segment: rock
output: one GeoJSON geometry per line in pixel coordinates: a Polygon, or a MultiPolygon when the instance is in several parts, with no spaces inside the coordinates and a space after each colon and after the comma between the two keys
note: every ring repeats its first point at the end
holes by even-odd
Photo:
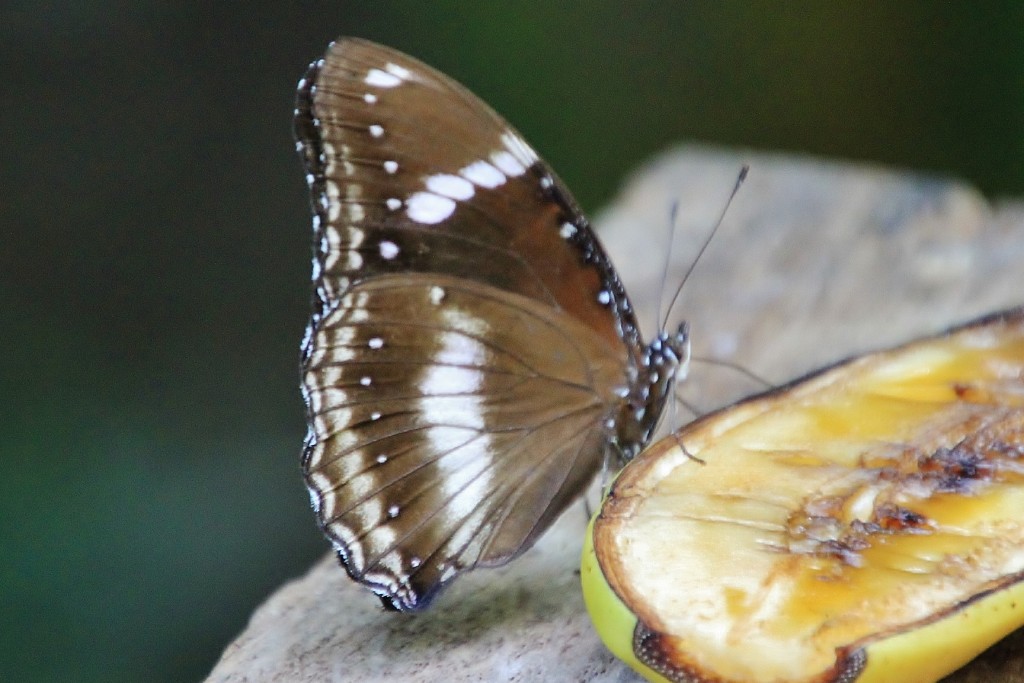
{"type": "MultiPolygon", "coordinates": [[[[691,321],[696,356],[740,363],[776,384],[847,356],[891,345],[1024,301],[1020,267],[1024,260],[1024,205],[1015,201],[991,206],[979,193],[957,181],[818,159],[686,146],[664,154],[639,171],[597,222],[603,239],[624,280],[649,334],[678,281],[722,211],[743,163],[750,164],[750,176],[731,204],[709,248],[696,267],[670,319],[691,321]],[[673,200],[679,202],[672,266],[664,282],[662,270],[673,200]]],[[[349,580],[332,555],[275,593],[255,612],[248,627],[227,649],[206,681],[220,683],[247,681],[579,681],[622,682],[641,680],[607,653],[590,627],[578,586],[578,558],[586,522],[583,504],[571,508],[535,547],[507,566],[464,575],[423,615],[385,613],[373,594],[349,580]]],[[[760,388],[732,369],[695,362],[683,392],[686,404],[703,412],[760,388]]],[[[991,681],[1024,682],[1024,642],[1019,631],[946,681],[964,683],[991,681]]],[[[689,418],[679,407],[667,420],[677,426],[689,418]]]]}

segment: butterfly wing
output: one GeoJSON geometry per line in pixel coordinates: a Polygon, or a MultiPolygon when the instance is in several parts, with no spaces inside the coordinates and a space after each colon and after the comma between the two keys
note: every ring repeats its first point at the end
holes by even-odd
{"type": "Polygon", "coordinates": [[[334,44],[300,84],[295,126],[314,202],[314,309],[303,347],[303,388],[309,424],[303,467],[317,517],[351,576],[371,587],[391,606],[403,610],[421,609],[451,579],[474,566],[502,564],[526,548],[585,487],[599,467],[610,433],[605,427],[635,376],[639,347],[635,318],[617,276],[567,190],[513,129],[470,93],[445,76],[403,54],[365,41],[345,40],[334,44]]]}

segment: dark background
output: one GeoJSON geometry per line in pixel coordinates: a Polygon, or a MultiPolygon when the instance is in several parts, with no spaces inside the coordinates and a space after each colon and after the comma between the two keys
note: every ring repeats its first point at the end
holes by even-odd
{"type": "Polygon", "coordinates": [[[693,140],[869,160],[964,177],[991,196],[1024,194],[1024,3],[935,3],[545,2],[247,3],[66,2],[11,1],[0,12],[2,245],[0,249],[0,680],[180,681],[201,679],[256,605],[284,580],[302,573],[327,547],[317,533],[297,467],[303,421],[297,386],[297,351],[308,308],[309,220],[305,185],[290,133],[294,86],[305,68],[338,34],[360,35],[406,50],[464,82],[513,122],[549,160],[590,212],[611,198],[625,174],[648,155],[676,141],[693,140]]]}

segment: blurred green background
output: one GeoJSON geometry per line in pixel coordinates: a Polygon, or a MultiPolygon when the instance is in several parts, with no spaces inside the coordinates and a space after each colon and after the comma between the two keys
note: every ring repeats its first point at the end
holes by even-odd
{"type": "Polygon", "coordinates": [[[183,681],[202,679],[257,604],[284,580],[300,574],[328,548],[315,529],[297,465],[304,423],[297,388],[298,344],[308,309],[309,221],[305,184],[290,134],[294,87],[304,69],[338,34],[360,35],[406,50],[461,80],[511,120],[548,159],[591,212],[610,198],[627,172],[650,154],[678,140],[696,140],[876,161],[964,177],[991,196],[1024,195],[1024,3],[1001,3],[491,2],[291,3],[35,2],[11,0],[0,11],[2,242],[0,246],[0,459],[0,680],[183,681]]]}

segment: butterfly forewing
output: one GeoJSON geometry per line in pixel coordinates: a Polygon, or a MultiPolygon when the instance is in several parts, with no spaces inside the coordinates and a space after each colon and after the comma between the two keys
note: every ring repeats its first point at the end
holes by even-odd
{"type": "Polygon", "coordinates": [[[636,322],[620,282],[567,189],[511,126],[462,86],[420,62],[398,52],[366,41],[347,39],[334,44],[324,59],[314,64],[300,88],[296,129],[316,196],[324,286],[329,300],[354,279],[384,272],[444,272],[493,285],[559,306],[569,315],[582,320],[617,349],[623,349],[622,338],[636,342],[636,322]]]}
{"type": "Polygon", "coordinates": [[[309,424],[303,469],[320,522],[352,577],[372,587],[389,605],[406,611],[422,607],[454,576],[475,566],[501,564],[525,549],[582,490],[600,467],[610,436],[609,426],[638,375],[643,356],[634,316],[618,278],[567,190],[515,131],[472,94],[442,74],[398,52],[361,40],[336,42],[300,83],[295,126],[314,205],[314,310],[303,347],[303,388],[309,424]]]}

